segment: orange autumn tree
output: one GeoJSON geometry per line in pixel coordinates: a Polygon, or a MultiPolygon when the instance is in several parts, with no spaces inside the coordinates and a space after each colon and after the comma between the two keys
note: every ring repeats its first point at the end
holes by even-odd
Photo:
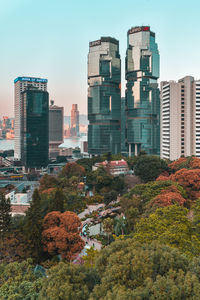
{"type": "Polygon", "coordinates": [[[75,254],[79,253],[84,247],[85,242],[81,239],[80,234],[82,226],[81,221],[75,213],[68,211],[61,213],[57,211],[54,211],[47,214],[44,219],[43,226],[42,239],[45,251],[47,251],[51,255],[56,255],[60,254],[63,260],[71,261],[74,258],[75,254]]]}
{"type": "Polygon", "coordinates": [[[83,167],[75,162],[71,162],[73,163],[67,163],[63,168],[60,175],[61,177],[65,177],[69,179],[70,178],[74,176],[78,177],[79,179],[83,176],[85,175],[85,171],[84,167],[83,167]]]}
{"type": "Polygon", "coordinates": [[[193,200],[198,198],[199,196],[200,198],[200,169],[182,169],[173,174],[170,176],[170,180],[177,182],[180,185],[187,191],[189,197],[193,200]]]}
{"type": "Polygon", "coordinates": [[[146,204],[145,213],[144,215],[148,216],[149,214],[153,212],[158,208],[166,207],[172,205],[177,204],[183,206],[186,202],[186,200],[181,194],[177,187],[173,185],[172,185],[167,188],[162,190],[161,191],[161,192],[149,202],[146,204]]]}
{"type": "Polygon", "coordinates": [[[175,172],[181,169],[200,169],[200,159],[196,157],[182,157],[178,159],[169,164],[168,167],[170,167],[172,171],[176,171],[175,172]]]}
{"type": "Polygon", "coordinates": [[[178,190],[175,186],[170,186],[169,188],[161,191],[161,193],[154,198],[151,203],[152,205],[156,205],[158,207],[164,207],[175,204],[184,205],[184,204],[186,201],[186,199],[182,197],[182,196],[178,190]]]}

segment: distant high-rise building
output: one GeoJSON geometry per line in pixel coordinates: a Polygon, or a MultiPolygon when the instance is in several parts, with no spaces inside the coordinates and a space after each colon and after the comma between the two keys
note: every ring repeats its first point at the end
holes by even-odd
{"type": "Polygon", "coordinates": [[[125,155],[127,155],[126,137],[126,101],[125,97],[122,97],[121,100],[121,153],[125,155]]]}
{"type": "Polygon", "coordinates": [[[49,146],[49,96],[47,91],[40,90],[36,87],[30,86],[25,91],[21,93],[21,151],[21,160],[23,165],[27,168],[38,168],[47,166],[48,162],[49,146]]]}
{"type": "Polygon", "coordinates": [[[10,129],[11,127],[11,121],[7,116],[3,116],[3,120],[2,125],[3,129],[10,129]]]}
{"type": "Polygon", "coordinates": [[[64,139],[63,141],[64,127],[63,129],[64,123],[64,109],[65,108],[54,105],[54,101],[51,100],[51,104],[49,108],[49,157],[51,158],[55,158],[59,155],[60,149],[59,150],[59,145],[63,143],[64,139]]]}
{"type": "Polygon", "coordinates": [[[102,154],[108,152],[115,154],[121,152],[121,135],[120,131],[121,105],[121,63],[119,51],[119,41],[110,37],[101,37],[101,39],[96,41],[90,42],[89,46],[88,63],[88,82],[89,86],[88,91],[88,118],[89,122],[88,131],[88,154],[95,155],[102,154]]]}
{"type": "Polygon", "coordinates": [[[129,155],[137,155],[142,149],[148,154],[160,155],[160,104],[159,91],[157,81],[159,77],[159,53],[157,44],[155,41],[155,33],[151,31],[149,26],[142,26],[140,27],[134,27],[129,30],[127,35],[128,41],[128,46],[126,54],[126,78],[127,82],[126,89],[126,131],[127,129],[126,140],[128,147],[129,155]]]}
{"type": "Polygon", "coordinates": [[[14,106],[15,114],[15,126],[14,130],[15,132],[14,151],[14,155],[15,159],[20,160],[21,160],[21,148],[22,128],[22,92],[26,90],[27,86],[31,84],[32,86],[36,87],[40,90],[45,91],[47,91],[47,79],[36,78],[32,77],[19,77],[14,80],[15,90],[15,108],[14,106]]]}
{"type": "Polygon", "coordinates": [[[193,155],[200,157],[200,80],[194,80],[194,78],[190,76],[186,76],[178,81],[161,82],[161,158],[175,160],[183,156],[187,157],[193,155]]]}
{"type": "Polygon", "coordinates": [[[72,104],[71,117],[71,126],[70,130],[71,132],[71,136],[79,136],[79,116],[78,105],[76,104],[72,104]]]}

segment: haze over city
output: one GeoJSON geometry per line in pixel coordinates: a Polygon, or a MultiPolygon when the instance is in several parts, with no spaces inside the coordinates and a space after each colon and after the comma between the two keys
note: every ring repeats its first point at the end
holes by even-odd
{"type": "Polygon", "coordinates": [[[122,96],[124,92],[125,85],[124,72],[124,64],[126,48],[127,30],[133,26],[144,25],[150,25],[152,31],[156,32],[156,37],[159,48],[161,61],[160,72],[160,80],[178,79],[189,74],[199,79],[200,61],[197,56],[200,50],[199,28],[200,24],[199,15],[200,4],[198,0],[189,1],[169,0],[167,3],[159,0],[143,0],[139,1],[131,0],[117,1],[111,0],[93,1],[89,0],[72,2],[63,0],[57,1],[49,0],[35,1],[20,0],[4,1],[0,0],[0,30],[1,42],[0,55],[1,59],[0,88],[0,117],[7,115],[13,118],[14,98],[14,87],[13,80],[19,76],[34,76],[48,79],[48,88],[50,99],[54,99],[58,105],[65,106],[65,115],[69,115],[72,103],[78,103],[80,113],[87,113],[87,56],[89,48],[89,41],[97,40],[102,36],[112,36],[119,40],[122,63],[122,96]]]}

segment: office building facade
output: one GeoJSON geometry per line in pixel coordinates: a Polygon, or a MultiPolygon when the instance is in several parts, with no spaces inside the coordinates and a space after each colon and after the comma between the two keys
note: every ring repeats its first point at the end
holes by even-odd
{"type": "Polygon", "coordinates": [[[200,80],[196,80],[191,76],[187,76],[177,81],[161,82],[161,158],[175,160],[183,156],[187,157],[193,155],[200,157],[200,80]]]}
{"type": "Polygon", "coordinates": [[[119,41],[110,37],[101,37],[101,39],[96,41],[90,42],[89,46],[88,63],[88,82],[89,86],[88,91],[88,118],[89,122],[88,131],[88,153],[91,155],[98,155],[109,152],[114,153],[112,154],[120,153],[121,149],[121,134],[120,130],[121,106],[121,62],[119,52],[119,41]]]}
{"type": "Polygon", "coordinates": [[[14,130],[15,134],[14,147],[14,156],[16,160],[21,160],[21,146],[22,126],[22,94],[30,84],[38,89],[43,91],[47,91],[47,79],[38,78],[32,77],[17,77],[14,81],[14,88],[15,100],[14,107],[15,119],[14,130]]]}
{"type": "Polygon", "coordinates": [[[56,105],[54,105],[54,101],[52,100],[51,99],[51,104],[49,107],[49,158],[52,159],[56,159],[57,156],[59,156],[60,148],[59,150],[59,145],[63,143],[64,141],[63,137],[64,131],[64,108],[56,105]]]}
{"type": "Polygon", "coordinates": [[[21,160],[23,165],[27,168],[37,168],[46,167],[48,163],[49,145],[49,96],[47,91],[43,91],[38,89],[37,87],[29,86],[25,91],[21,93],[21,99],[22,107],[21,111],[22,115],[21,120],[21,160]]]}
{"type": "Polygon", "coordinates": [[[157,44],[155,41],[155,33],[151,31],[149,26],[143,26],[139,27],[134,27],[129,30],[127,34],[128,43],[126,55],[126,78],[127,82],[126,87],[126,144],[128,148],[129,156],[138,154],[142,150],[148,154],[159,155],[160,153],[160,99],[157,81],[159,77],[159,53],[157,44]]]}
{"type": "Polygon", "coordinates": [[[72,104],[71,117],[71,123],[70,132],[71,136],[77,137],[78,135],[79,137],[79,116],[78,105],[76,104],[72,104]]]}

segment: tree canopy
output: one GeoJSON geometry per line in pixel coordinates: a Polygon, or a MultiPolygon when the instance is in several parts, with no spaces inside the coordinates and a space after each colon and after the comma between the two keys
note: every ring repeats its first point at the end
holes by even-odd
{"type": "Polygon", "coordinates": [[[133,165],[135,175],[140,177],[144,182],[152,181],[156,179],[162,172],[167,171],[168,171],[168,166],[166,161],[162,159],[158,156],[146,155],[141,155],[140,157],[139,155],[135,161],[134,166],[133,165]]]}
{"type": "Polygon", "coordinates": [[[75,213],[68,211],[62,213],[55,211],[47,214],[44,219],[42,236],[44,248],[45,251],[52,255],[56,255],[60,254],[62,258],[69,261],[73,259],[75,254],[79,253],[83,249],[85,242],[80,238],[81,225],[81,221],[75,213]]]}

